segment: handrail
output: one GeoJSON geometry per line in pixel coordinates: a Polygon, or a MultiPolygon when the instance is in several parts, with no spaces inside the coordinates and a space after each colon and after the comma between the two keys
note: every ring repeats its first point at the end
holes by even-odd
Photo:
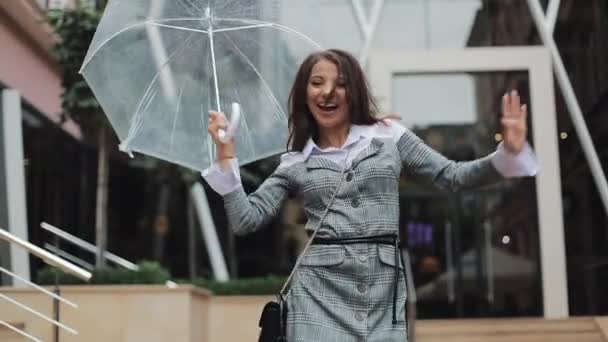
{"type": "MultiPolygon", "coordinates": [[[[40,227],[59,237],[64,239],[78,247],[95,254],[97,253],[98,247],[88,242],[66,232],[59,228],[45,222],[41,222],[40,227]]],[[[94,269],[94,266],[58,248],[47,243],[45,244],[45,248],[71,261],[91,270],[94,269]]],[[[106,251],[104,253],[104,257],[118,265],[133,271],[139,270],[139,266],[125,259],[106,251]]],[[[168,279],[164,284],[169,288],[174,288],[178,287],[178,284],[168,279]]]]}
{"type": "Polygon", "coordinates": [[[0,267],[0,272],[2,272],[28,285],[29,286],[34,288],[46,294],[51,297],[56,299],[62,302],[75,308],[78,308],[78,305],[60,296],[56,295],[56,294],[41,287],[36,284],[25,279],[17,275],[2,267],[0,267]]]}
{"type": "Polygon", "coordinates": [[[10,243],[14,243],[28,250],[32,254],[40,258],[49,265],[54,266],[83,280],[88,281],[91,279],[92,275],[91,273],[60,258],[41,248],[10,233],[2,228],[0,228],[0,239],[7,241],[10,243]]]}
{"type": "Polygon", "coordinates": [[[23,331],[4,321],[0,320],[0,325],[2,325],[15,332],[35,342],[43,342],[43,341],[34,336],[29,334],[24,331],[23,331]]]}
{"type": "Polygon", "coordinates": [[[21,303],[5,295],[0,293],[0,298],[1,298],[19,307],[24,310],[29,312],[40,318],[61,328],[75,335],[78,335],[78,332],[68,326],[61,323],[56,320],[49,318],[28,306],[21,303]]]}
{"type": "MultiPolygon", "coordinates": [[[[57,227],[45,222],[41,222],[40,227],[73,244],[83,249],[92,253],[97,253],[98,247],[90,243],[75,236],[64,231],[57,227]]],[[[140,268],[135,264],[127,260],[109,252],[105,251],[103,255],[107,259],[125,268],[136,271],[140,268]]]]}
{"type": "Polygon", "coordinates": [[[45,243],[44,248],[53,253],[85,269],[90,271],[94,270],[95,267],[90,263],[85,261],[54,246],[48,243],[45,243]]]}
{"type": "MultiPolygon", "coordinates": [[[[44,262],[65,272],[73,275],[88,282],[92,277],[91,273],[60,258],[39,247],[32,244],[8,232],[7,230],[0,228],[0,239],[20,246],[32,254],[43,260],[44,262]]],[[[21,303],[5,295],[0,293],[0,298],[5,300],[34,315],[48,322],[69,332],[74,335],[78,335],[78,331],[54,319],[50,318],[28,306],[21,303]]],[[[5,269],[0,267],[0,271],[41,291],[57,300],[77,308],[77,305],[56,295],[21,277],[5,269]]],[[[40,342],[41,340],[10,324],[4,321],[0,320],[0,324],[19,334],[36,342],[40,342]]]]}

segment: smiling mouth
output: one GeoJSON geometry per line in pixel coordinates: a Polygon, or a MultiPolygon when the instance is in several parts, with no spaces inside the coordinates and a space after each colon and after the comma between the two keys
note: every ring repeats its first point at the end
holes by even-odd
{"type": "Polygon", "coordinates": [[[323,112],[327,113],[331,113],[335,112],[338,108],[338,105],[329,103],[331,104],[318,104],[317,107],[323,112]]]}

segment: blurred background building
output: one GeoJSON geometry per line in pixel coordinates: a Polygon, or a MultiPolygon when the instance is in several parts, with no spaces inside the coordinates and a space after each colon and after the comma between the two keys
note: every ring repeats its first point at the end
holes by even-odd
{"type": "MultiPolygon", "coordinates": [[[[608,283],[608,221],[561,93],[551,77],[538,77],[551,63],[540,40],[525,0],[327,0],[303,1],[277,0],[267,9],[276,15],[291,17],[295,28],[310,24],[307,13],[319,14],[313,38],[324,46],[342,48],[360,56],[383,111],[401,113],[403,123],[423,138],[428,144],[452,159],[467,160],[490,154],[500,141],[500,96],[516,87],[531,106],[530,139],[533,145],[556,146],[556,163],[540,171],[544,181],[533,178],[511,180],[481,189],[454,194],[438,191],[429,185],[404,177],[401,183],[401,236],[410,251],[420,318],[527,316],[549,315],[547,308],[572,315],[608,315],[608,297],[602,285],[608,283]],[[563,277],[566,292],[551,291],[551,279],[563,277]],[[566,275],[550,273],[563,266],[566,275]]],[[[61,115],[61,75],[48,49],[57,42],[49,26],[41,22],[45,8],[69,6],[69,1],[7,0],[0,3],[0,88],[19,90],[22,136],[10,135],[11,139],[23,139],[23,160],[2,161],[4,190],[11,174],[22,168],[27,211],[16,225],[9,222],[8,205],[15,194],[3,190],[0,212],[0,224],[14,230],[39,246],[52,240],[37,227],[41,221],[48,221],[88,241],[94,241],[94,217],[97,152],[81,135],[78,125],[61,115]]],[[[161,189],[173,175],[158,176],[158,170],[132,161],[115,150],[111,152],[109,191],[108,250],[132,260],[156,259],[171,270],[173,277],[209,276],[211,271],[202,239],[189,219],[187,183],[171,181],[169,198],[161,189]],[[159,220],[159,197],[168,203],[159,220]]],[[[601,0],[561,0],[553,33],[605,170],[608,163],[607,129],[608,125],[608,4],[601,0]]],[[[289,199],[280,215],[260,232],[237,239],[227,230],[221,198],[207,188],[210,205],[232,277],[245,277],[288,273],[306,236],[302,234],[303,216],[296,199],[289,199]]],[[[279,163],[276,157],[245,166],[242,170],[246,191],[254,191],[279,163]]],[[[10,264],[9,247],[0,243],[0,264],[10,264]]],[[[33,275],[41,265],[33,260],[29,265],[33,275]]],[[[16,112],[3,106],[3,117],[16,112]]],[[[14,143],[3,139],[4,152],[14,143]]],[[[84,259],[83,251],[70,250],[84,259]]]]}

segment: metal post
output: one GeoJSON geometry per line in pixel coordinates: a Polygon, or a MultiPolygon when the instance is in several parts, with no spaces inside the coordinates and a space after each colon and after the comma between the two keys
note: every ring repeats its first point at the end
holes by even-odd
{"type": "MultiPolygon", "coordinates": [[[[24,240],[28,239],[27,209],[25,190],[25,185],[22,125],[21,97],[18,91],[10,89],[0,91],[0,212],[0,226],[10,227],[11,234],[24,240]]],[[[20,249],[14,244],[9,244],[7,249],[0,247],[0,260],[7,260],[10,269],[20,274],[28,280],[30,276],[29,259],[27,252],[20,249]]],[[[20,283],[15,286],[22,286],[20,283]]]]}
{"type": "MultiPolygon", "coordinates": [[[[53,297],[53,316],[56,322],[60,322],[60,309],[59,302],[56,297],[53,297]]],[[[54,288],[54,292],[56,296],[61,296],[59,285],[59,270],[55,270],[54,288]]],[[[59,342],[59,329],[57,325],[53,325],[54,342],[59,342]]],[[[60,242],[59,237],[55,235],[54,238],[54,245],[56,250],[60,250],[60,242]]]]}
{"type": "Polygon", "coordinates": [[[229,275],[215,227],[205,192],[201,184],[199,183],[194,183],[190,190],[190,194],[193,200],[195,208],[199,221],[209,257],[215,279],[219,281],[229,281],[229,275]]]}

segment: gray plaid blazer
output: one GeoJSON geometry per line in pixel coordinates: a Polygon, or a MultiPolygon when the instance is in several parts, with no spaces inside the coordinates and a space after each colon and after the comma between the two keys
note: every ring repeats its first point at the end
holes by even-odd
{"type": "MultiPolygon", "coordinates": [[[[288,315],[287,337],[290,342],[319,341],[329,342],[390,341],[406,341],[405,307],[406,295],[404,278],[399,281],[397,315],[401,318],[396,325],[392,324],[392,309],[394,270],[394,247],[388,245],[368,244],[350,245],[313,245],[308,251],[295,275],[287,295],[288,315]]],[[[319,231],[318,236],[343,237],[394,233],[398,231],[399,209],[398,187],[401,171],[411,176],[422,176],[442,188],[457,190],[496,181],[502,178],[492,164],[489,156],[471,162],[455,162],[447,159],[427,146],[411,131],[407,130],[398,140],[392,139],[374,138],[365,150],[356,156],[346,174],[340,189],[319,231]]],[[[301,196],[307,220],[306,229],[314,231],[339,181],[342,167],[324,157],[312,155],[288,167],[280,167],[253,193],[248,196],[240,188],[224,196],[225,206],[230,225],[237,234],[245,234],[254,231],[278,212],[282,203],[290,192],[301,196]]]]}

